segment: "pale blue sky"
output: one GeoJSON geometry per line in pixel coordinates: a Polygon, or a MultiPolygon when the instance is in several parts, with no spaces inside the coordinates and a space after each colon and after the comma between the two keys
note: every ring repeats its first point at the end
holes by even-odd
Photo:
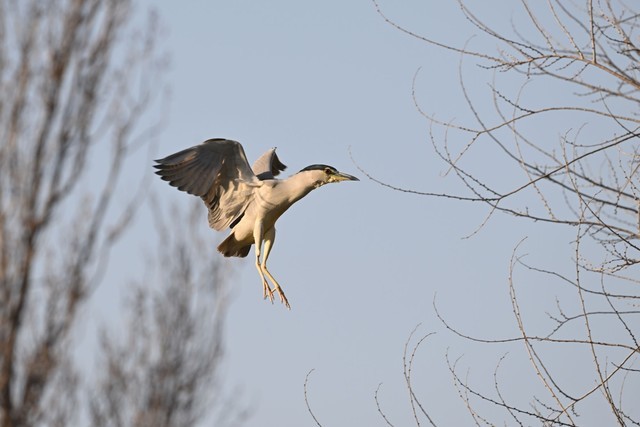
{"type": "MultiPolygon", "coordinates": [[[[167,78],[172,93],[167,123],[160,137],[158,155],[166,155],[215,136],[242,141],[250,161],[275,145],[290,174],[313,163],[325,163],[360,177],[363,181],[323,187],[298,203],[278,221],[278,239],[270,259],[270,268],[287,292],[293,311],[262,301],[262,289],[252,258],[224,260],[234,267],[232,304],[229,311],[224,381],[229,390],[238,390],[238,404],[249,406],[253,416],[246,423],[249,427],[314,425],[304,406],[303,385],[306,373],[313,367],[309,395],[315,413],[325,426],[383,426],[372,396],[381,381],[380,401],[395,426],[412,425],[412,415],[402,374],[402,348],[413,327],[422,322],[418,334],[437,332],[419,351],[414,369],[416,393],[440,425],[468,425],[472,422],[456,392],[444,359],[447,348],[453,358],[464,355],[460,366],[469,369],[469,381],[488,393],[493,393],[493,369],[504,352],[517,349],[505,363],[503,380],[514,399],[532,389],[521,387],[520,374],[542,394],[520,346],[503,347],[472,344],[446,331],[434,316],[432,301],[437,292],[440,311],[465,332],[491,338],[517,335],[507,288],[509,258],[515,245],[527,235],[522,251],[530,254],[529,260],[551,268],[571,262],[571,231],[497,216],[475,237],[464,240],[483,220],[487,208],[393,192],[366,179],[349,159],[349,146],[357,162],[378,178],[400,186],[440,192],[458,190],[454,177],[443,178],[444,167],[429,145],[427,124],[414,107],[411,95],[412,75],[422,66],[417,88],[422,108],[444,119],[468,119],[458,82],[458,56],[424,44],[392,28],[377,14],[372,1],[203,1],[155,3],[165,30],[162,45],[172,56],[167,78]]],[[[388,16],[409,28],[460,45],[475,32],[459,14],[454,2],[428,1],[380,2],[388,16]]],[[[553,296],[563,291],[523,272],[521,295],[528,307],[553,309],[553,296]]],[[[159,196],[175,203],[186,203],[188,196],[155,179],[151,184],[159,196]]],[[[512,12],[483,3],[484,15],[506,22],[512,12]]],[[[140,242],[153,241],[152,226],[139,225],[133,238],[140,242]]],[[[477,149],[472,161],[489,164],[495,160],[477,149]]],[[[226,234],[208,230],[211,245],[216,246],[226,234]]],[[[130,262],[127,252],[114,255],[113,265],[130,262]]],[[[494,176],[513,183],[514,174],[502,177],[497,169],[494,176]]],[[[540,312],[533,322],[543,322],[540,312]]],[[[501,412],[494,420],[507,419],[501,412]]],[[[481,79],[477,91],[486,87],[481,79]]]]}

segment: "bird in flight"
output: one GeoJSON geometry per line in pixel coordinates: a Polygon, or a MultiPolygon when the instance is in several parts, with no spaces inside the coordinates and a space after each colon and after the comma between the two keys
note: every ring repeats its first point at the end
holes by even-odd
{"type": "Polygon", "coordinates": [[[275,291],[286,308],[290,309],[290,305],[281,287],[267,268],[267,260],[274,243],[276,234],[275,222],[289,207],[315,189],[325,184],[344,181],[359,181],[356,177],[338,171],[333,167],[322,164],[314,164],[285,179],[274,178],[287,168],[278,158],[274,148],[267,151],[250,167],[243,148],[239,142],[226,139],[209,139],[201,144],[178,152],[156,161],[157,174],[171,185],[188,193],[202,198],[208,209],[208,221],[211,228],[219,231],[228,227],[232,230],[229,235],[217,248],[225,257],[246,257],[255,243],[255,264],[263,284],[263,297],[273,302],[275,291]],[[268,284],[266,277],[272,282],[274,289],[268,284]]]}

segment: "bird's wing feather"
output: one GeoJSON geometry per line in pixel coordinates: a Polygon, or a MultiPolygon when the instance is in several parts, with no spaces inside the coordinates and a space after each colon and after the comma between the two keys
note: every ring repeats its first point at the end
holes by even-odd
{"type": "Polygon", "coordinates": [[[209,209],[209,225],[216,230],[221,230],[227,227],[237,218],[241,215],[253,199],[253,194],[260,182],[250,167],[241,144],[235,141],[223,139],[210,139],[199,145],[181,151],[156,161],[157,174],[171,185],[190,194],[201,197],[209,209]]]}
{"type": "Polygon", "coordinates": [[[253,163],[252,170],[259,180],[273,179],[276,176],[280,174],[280,172],[285,170],[287,166],[281,162],[276,153],[276,148],[271,148],[253,163]]]}

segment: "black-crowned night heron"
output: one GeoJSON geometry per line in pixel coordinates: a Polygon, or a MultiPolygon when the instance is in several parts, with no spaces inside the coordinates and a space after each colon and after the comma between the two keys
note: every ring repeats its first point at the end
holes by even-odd
{"type": "Polygon", "coordinates": [[[250,167],[241,144],[235,141],[224,139],[211,139],[200,144],[156,161],[157,174],[171,185],[190,194],[201,197],[208,208],[209,226],[219,231],[231,227],[231,234],[216,248],[226,257],[246,257],[255,243],[256,267],[263,283],[263,296],[273,301],[273,292],[265,277],[270,279],[283,304],[290,309],[288,301],[281,287],[268,270],[266,263],[276,237],[275,222],[289,207],[315,189],[325,184],[349,180],[358,181],[356,177],[338,171],[333,167],[321,164],[315,164],[307,167],[287,179],[280,180],[274,178],[287,167],[278,159],[274,148],[267,151],[250,167]]]}

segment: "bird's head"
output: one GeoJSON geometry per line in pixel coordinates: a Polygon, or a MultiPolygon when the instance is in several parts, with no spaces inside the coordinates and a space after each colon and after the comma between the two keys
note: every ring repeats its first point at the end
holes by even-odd
{"type": "Polygon", "coordinates": [[[308,175],[315,183],[314,187],[316,188],[325,184],[344,181],[359,181],[359,179],[351,175],[340,172],[336,169],[334,167],[322,164],[316,164],[305,167],[299,173],[308,175]]]}

